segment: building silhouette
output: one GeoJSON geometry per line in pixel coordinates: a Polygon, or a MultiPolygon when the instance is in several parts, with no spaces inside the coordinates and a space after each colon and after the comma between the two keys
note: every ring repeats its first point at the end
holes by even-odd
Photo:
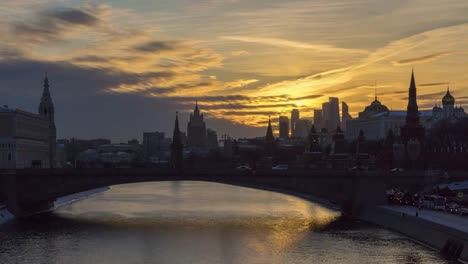
{"type": "Polygon", "coordinates": [[[347,122],[352,119],[351,115],[349,113],[349,108],[346,102],[343,101],[342,103],[342,107],[341,124],[341,129],[346,131],[347,127],[347,122]]]}
{"type": "Polygon", "coordinates": [[[267,130],[265,138],[265,152],[268,157],[270,157],[274,156],[275,152],[275,139],[273,134],[273,130],[271,124],[271,118],[269,117],[267,130]]]}
{"type": "Polygon", "coordinates": [[[297,127],[301,125],[299,124],[300,120],[300,113],[298,109],[293,109],[291,112],[291,137],[295,138],[298,137],[299,137],[298,133],[299,131],[299,127],[297,127]]]}
{"type": "Polygon", "coordinates": [[[417,140],[421,143],[425,136],[425,128],[421,125],[417,102],[417,90],[414,75],[414,71],[412,71],[411,79],[408,94],[408,103],[405,124],[401,129],[400,132],[401,137],[404,143],[406,143],[410,140],[417,140]]]}
{"type": "Polygon", "coordinates": [[[171,141],[170,139],[165,137],[165,132],[143,132],[143,140],[142,144],[143,150],[143,154],[146,160],[155,159],[161,160],[168,157],[166,153],[168,153],[170,149],[171,141]]]}
{"type": "Polygon", "coordinates": [[[206,149],[206,142],[207,132],[203,114],[201,114],[199,109],[198,102],[196,102],[194,112],[190,114],[190,118],[187,127],[188,147],[194,149],[206,149]]]}
{"type": "Polygon", "coordinates": [[[442,107],[436,106],[438,105],[434,106],[433,110],[433,120],[436,122],[445,119],[453,122],[462,119],[466,117],[466,113],[462,107],[456,107],[455,104],[455,98],[451,95],[449,86],[448,88],[447,86],[447,91],[443,98],[442,99],[442,107]]]}
{"type": "Polygon", "coordinates": [[[320,109],[314,109],[314,117],[313,124],[316,130],[319,131],[323,128],[323,111],[320,109]]]}
{"type": "Polygon", "coordinates": [[[279,137],[283,139],[288,139],[289,137],[289,120],[287,116],[280,116],[279,119],[279,137]]]}
{"type": "Polygon", "coordinates": [[[171,167],[180,170],[182,170],[183,166],[183,146],[181,138],[181,133],[179,128],[178,113],[176,113],[175,123],[174,126],[172,142],[171,147],[171,157],[170,161],[171,167]]]}
{"type": "Polygon", "coordinates": [[[54,106],[49,89],[49,82],[48,77],[46,72],[43,87],[43,91],[40,104],[38,109],[39,115],[43,116],[44,118],[48,120],[49,132],[49,137],[48,141],[49,147],[49,165],[51,168],[55,167],[56,143],[56,136],[55,115],[55,111],[54,106]]]}

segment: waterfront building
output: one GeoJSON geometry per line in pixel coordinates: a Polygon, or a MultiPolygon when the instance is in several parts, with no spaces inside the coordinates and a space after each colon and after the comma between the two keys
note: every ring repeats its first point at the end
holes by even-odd
{"type": "Polygon", "coordinates": [[[51,147],[49,143],[50,138],[49,119],[44,116],[16,109],[16,111],[5,106],[0,108],[0,169],[13,169],[36,168],[49,168],[51,159],[50,154],[51,147]]]}
{"type": "Polygon", "coordinates": [[[352,119],[351,115],[349,113],[349,108],[346,102],[343,101],[342,103],[342,107],[341,126],[342,130],[346,131],[347,129],[347,122],[352,119]]]}
{"type": "Polygon", "coordinates": [[[157,159],[159,160],[168,158],[170,149],[171,139],[165,137],[165,132],[143,132],[143,153],[146,160],[157,159]]]}
{"type": "Polygon", "coordinates": [[[279,119],[279,137],[283,139],[288,139],[289,137],[289,120],[287,116],[280,116],[279,119]]]}
{"type": "Polygon", "coordinates": [[[206,149],[206,138],[207,134],[206,127],[203,114],[201,114],[199,109],[198,102],[196,102],[194,112],[190,114],[190,118],[187,127],[188,147],[194,149],[206,149]]]}
{"type": "Polygon", "coordinates": [[[293,109],[291,112],[291,137],[294,138],[299,137],[298,134],[298,128],[300,120],[300,114],[298,109],[293,109]]]}
{"type": "Polygon", "coordinates": [[[43,91],[41,99],[38,110],[39,114],[48,120],[49,131],[48,135],[49,135],[48,141],[49,147],[49,161],[48,163],[50,167],[55,167],[56,145],[56,137],[55,114],[55,110],[53,102],[51,96],[49,88],[49,81],[46,73],[45,79],[44,77],[43,91]]]}

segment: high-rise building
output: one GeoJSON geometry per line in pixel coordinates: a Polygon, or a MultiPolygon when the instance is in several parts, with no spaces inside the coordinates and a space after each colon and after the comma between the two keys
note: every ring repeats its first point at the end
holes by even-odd
{"type": "Polygon", "coordinates": [[[298,137],[298,127],[300,119],[300,114],[298,109],[293,109],[291,112],[291,137],[296,138],[294,137],[298,137]]]}
{"type": "Polygon", "coordinates": [[[339,99],[335,97],[329,97],[329,108],[328,125],[327,129],[330,131],[333,131],[337,129],[340,125],[339,103],[339,99]]]}
{"type": "Polygon", "coordinates": [[[349,108],[346,102],[343,101],[342,104],[342,116],[341,125],[341,129],[346,131],[347,127],[347,122],[352,119],[351,115],[349,113],[349,108]]]}
{"type": "Polygon", "coordinates": [[[313,124],[316,130],[320,131],[323,125],[323,113],[321,109],[314,109],[314,120],[313,124]]]}
{"type": "Polygon", "coordinates": [[[401,129],[401,137],[405,143],[412,139],[417,139],[421,142],[425,135],[425,131],[423,126],[421,125],[417,102],[417,92],[414,75],[414,72],[412,72],[409,90],[408,93],[408,102],[405,125],[401,129]]]}
{"type": "Polygon", "coordinates": [[[296,138],[307,138],[307,135],[308,137],[311,126],[311,121],[306,119],[300,119],[297,123],[295,135],[296,138]]]}
{"type": "Polygon", "coordinates": [[[203,114],[201,114],[199,108],[197,101],[195,107],[193,114],[190,114],[190,119],[187,126],[188,146],[189,148],[193,148],[202,149],[206,148],[206,123],[205,125],[203,114]]]}
{"type": "Polygon", "coordinates": [[[289,120],[287,116],[280,116],[279,119],[279,137],[283,139],[288,139],[289,137],[289,120]]]}
{"type": "Polygon", "coordinates": [[[54,106],[49,89],[49,83],[47,73],[44,79],[43,91],[38,111],[40,115],[44,117],[48,120],[49,132],[49,137],[48,141],[49,147],[49,161],[50,167],[55,167],[56,140],[55,112],[54,106]]]}
{"type": "Polygon", "coordinates": [[[324,102],[326,103],[322,103],[322,128],[329,130],[329,126],[330,120],[329,121],[330,115],[330,103],[328,102],[324,102]]]}

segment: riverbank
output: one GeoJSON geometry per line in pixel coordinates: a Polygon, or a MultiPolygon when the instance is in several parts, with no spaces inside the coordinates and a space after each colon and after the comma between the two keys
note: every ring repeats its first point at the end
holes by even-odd
{"type": "MultiPolygon", "coordinates": [[[[82,192],[69,195],[60,198],[55,201],[52,208],[51,208],[47,211],[52,211],[62,206],[69,204],[101,194],[106,191],[110,189],[110,187],[101,187],[103,188],[99,188],[82,192]]],[[[6,223],[15,219],[14,215],[9,212],[5,205],[0,205],[0,225],[6,223]]],[[[42,212],[37,212],[40,213],[42,212]]]]}
{"type": "MultiPolygon", "coordinates": [[[[455,223],[452,227],[450,224],[443,224],[440,222],[433,221],[430,216],[420,216],[415,214],[410,214],[396,210],[383,206],[379,206],[367,209],[360,214],[358,218],[364,221],[381,226],[409,237],[437,251],[442,251],[449,241],[456,241],[462,245],[465,245],[461,252],[459,259],[460,260],[466,263],[468,262],[468,232],[463,228],[456,228],[460,225],[455,223]]],[[[468,219],[466,223],[468,227],[468,219]]]]}

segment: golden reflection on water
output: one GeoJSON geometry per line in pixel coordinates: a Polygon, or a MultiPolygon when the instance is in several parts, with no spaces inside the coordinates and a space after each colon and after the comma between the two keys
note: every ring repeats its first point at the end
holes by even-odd
{"type": "Polygon", "coordinates": [[[270,192],[220,184],[196,182],[161,182],[159,183],[143,183],[114,186],[108,191],[100,195],[60,208],[56,213],[61,217],[91,223],[110,226],[114,228],[153,230],[180,230],[198,232],[205,230],[215,231],[228,236],[231,232],[242,233],[242,244],[251,250],[253,254],[267,255],[273,252],[280,252],[285,249],[292,246],[312,231],[322,228],[339,217],[340,213],[293,196],[270,192]]]}

